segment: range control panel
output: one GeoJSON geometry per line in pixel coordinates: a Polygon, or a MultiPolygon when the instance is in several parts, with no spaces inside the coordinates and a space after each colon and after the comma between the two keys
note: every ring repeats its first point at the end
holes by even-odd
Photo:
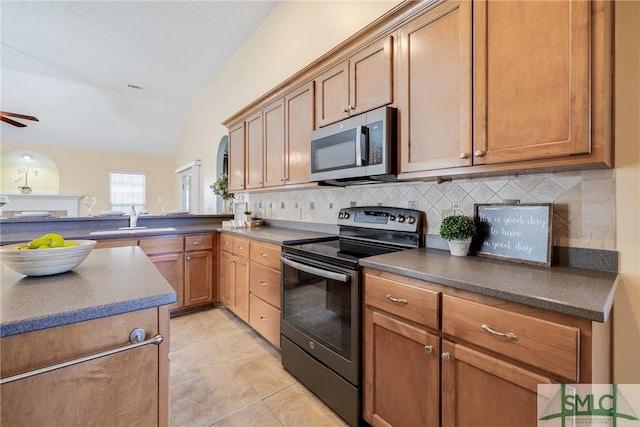
{"type": "Polygon", "coordinates": [[[356,207],[344,208],[339,211],[336,225],[387,230],[411,232],[420,232],[422,227],[424,212],[418,210],[390,207],[375,206],[373,207],[356,207]]]}

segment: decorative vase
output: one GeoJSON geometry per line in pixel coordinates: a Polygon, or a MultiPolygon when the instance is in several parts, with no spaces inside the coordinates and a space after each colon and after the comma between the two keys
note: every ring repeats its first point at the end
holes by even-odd
{"type": "Polygon", "coordinates": [[[229,214],[230,212],[229,203],[229,199],[223,199],[223,208],[222,213],[225,214],[229,214]]]}
{"type": "Polygon", "coordinates": [[[449,240],[448,242],[451,255],[458,256],[467,256],[472,239],[470,238],[464,240],[449,240]]]}
{"type": "Polygon", "coordinates": [[[20,190],[21,194],[30,194],[32,193],[32,189],[29,187],[21,187],[20,190]]]}

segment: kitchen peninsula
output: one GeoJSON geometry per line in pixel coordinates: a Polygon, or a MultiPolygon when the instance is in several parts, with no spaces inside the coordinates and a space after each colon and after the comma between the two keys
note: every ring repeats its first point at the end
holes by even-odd
{"type": "Polygon", "coordinates": [[[26,277],[2,266],[2,284],[0,326],[2,394],[1,418],[4,425],[78,425],[89,419],[110,425],[168,425],[168,374],[169,318],[167,305],[176,302],[176,293],[139,247],[94,249],[84,262],[72,271],[58,275],[39,277],[26,277]]]}

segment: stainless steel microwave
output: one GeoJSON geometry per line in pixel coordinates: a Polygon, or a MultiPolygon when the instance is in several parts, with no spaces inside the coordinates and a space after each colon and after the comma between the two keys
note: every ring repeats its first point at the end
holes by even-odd
{"type": "Polygon", "coordinates": [[[310,177],[312,181],[316,181],[339,185],[351,182],[364,181],[388,181],[396,179],[396,145],[397,137],[396,120],[397,112],[395,108],[389,107],[383,107],[344,120],[313,131],[311,135],[310,155],[311,163],[310,177]]]}

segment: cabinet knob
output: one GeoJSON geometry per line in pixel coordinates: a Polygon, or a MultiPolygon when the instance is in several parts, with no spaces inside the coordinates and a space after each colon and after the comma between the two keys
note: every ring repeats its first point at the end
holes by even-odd
{"type": "Polygon", "coordinates": [[[441,354],[441,359],[447,361],[451,359],[451,356],[449,352],[445,352],[441,354]]]}
{"type": "Polygon", "coordinates": [[[266,253],[260,253],[260,256],[262,257],[266,257],[269,255],[266,253]]]}
{"type": "Polygon", "coordinates": [[[245,248],[242,246],[237,247],[238,250],[242,250],[245,248]]]}
{"type": "Polygon", "coordinates": [[[459,157],[461,158],[459,159],[466,159],[468,157],[467,154],[468,153],[460,153],[459,157]]]}
{"type": "Polygon", "coordinates": [[[187,260],[191,260],[191,257],[189,256],[186,257],[187,260]]]}
{"type": "Polygon", "coordinates": [[[348,111],[348,108],[347,107],[343,107],[342,111],[345,113],[349,112],[348,111]]]}
{"type": "Polygon", "coordinates": [[[433,352],[433,347],[432,345],[428,345],[424,347],[425,352],[429,354],[433,352]]]}
{"type": "Polygon", "coordinates": [[[260,316],[260,320],[264,322],[267,322],[267,318],[263,316],[260,316]]]}
{"type": "Polygon", "coordinates": [[[352,111],[356,108],[350,105],[347,106],[349,107],[347,107],[349,111],[352,111]]]}
{"type": "Polygon", "coordinates": [[[474,152],[474,156],[477,157],[482,157],[484,156],[484,152],[480,150],[478,150],[474,152]]]}

